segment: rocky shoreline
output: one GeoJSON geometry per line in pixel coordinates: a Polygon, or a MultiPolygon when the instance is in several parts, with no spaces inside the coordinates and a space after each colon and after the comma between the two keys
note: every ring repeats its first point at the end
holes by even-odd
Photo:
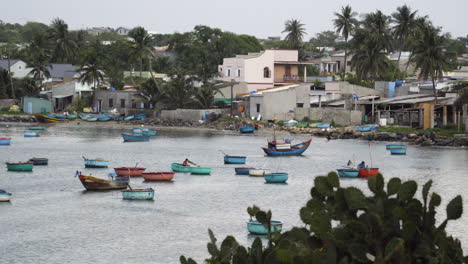
{"type": "Polygon", "coordinates": [[[31,115],[0,115],[0,122],[38,122],[38,121],[35,116],[31,115]]]}

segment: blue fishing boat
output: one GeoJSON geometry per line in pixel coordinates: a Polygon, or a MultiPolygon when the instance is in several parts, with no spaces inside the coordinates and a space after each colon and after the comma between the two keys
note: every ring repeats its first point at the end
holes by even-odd
{"type": "Polygon", "coordinates": [[[156,136],[157,132],[158,131],[147,129],[149,128],[145,128],[141,130],[141,132],[143,135],[150,136],[156,136]]]}
{"type": "MultiPolygon", "coordinates": [[[[268,229],[261,223],[260,222],[251,220],[247,222],[247,228],[249,232],[250,233],[256,235],[268,235],[268,229]]],[[[270,229],[270,233],[279,232],[281,232],[283,223],[280,221],[276,221],[272,220],[271,223],[270,229]]]]}
{"type": "Polygon", "coordinates": [[[134,119],[134,118],[133,114],[132,116],[125,117],[124,120],[124,121],[128,121],[134,119]]]}
{"type": "Polygon", "coordinates": [[[135,119],[140,120],[144,119],[148,117],[146,114],[137,114],[136,116],[135,114],[135,119]]]}
{"type": "Polygon", "coordinates": [[[40,135],[36,132],[32,131],[25,131],[24,133],[24,137],[37,137],[40,135]]]}
{"type": "Polygon", "coordinates": [[[264,176],[266,183],[285,183],[288,179],[288,173],[267,173],[269,174],[265,174],[264,176]]]}
{"type": "Polygon", "coordinates": [[[12,194],[4,190],[0,189],[0,202],[9,202],[11,200],[12,194]]]}
{"type": "Polygon", "coordinates": [[[245,164],[246,162],[246,157],[244,156],[233,156],[225,155],[224,158],[224,164],[245,164]]]}
{"type": "Polygon", "coordinates": [[[57,118],[57,116],[53,114],[49,113],[45,114],[45,115],[51,118],[57,118]]]}
{"type": "Polygon", "coordinates": [[[48,159],[46,158],[32,158],[28,160],[30,161],[28,162],[32,162],[34,166],[39,165],[48,165],[48,159]]]}
{"type": "Polygon", "coordinates": [[[370,125],[366,125],[356,126],[357,131],[362,132],[367,132],[374,131],[378,129],[378,125],[372,124],[368,124],[370,125]]]}
{"type": "Polygon", "coordinates": [[[251,169],[255,169],[252,167],[238,167],[236,168],[235,169],[235,173],[239,175],[249,175],[250,168],[251,169]]]}
{"type": "Polygon", "coordinates": [[[150,136],[140,135],[134,135],[122,134],[122,139],[123,137],[124,142],[141,142],[148,141],[150,140],[150,136]]]}
{"type": "Polygon", "coordinates": [[[330,124],[328,123],[317,123],[316,126],[316,128],[322,128],[320,129],[329,128],[330,126],[330,124]]]}
{"type": "Polygon", "coordinates": [[[245,125],[247,126],[241,126],[240,128],[240,132],[243,133],[253,133],[255,129],[254,127],[250,125],[245,125]]]}
{"type": "Polygon", "coordinates": [[[277,145],[269,141],[268,148],[262,148],[266,155],[271,156],[293,156],[300,155],[307,150],[307,149],[310,145],[312,139],[309,140],[283,149],[284,148],[279,149],[277,145]]]}
{"type": "Polygon", "coordinates": [[[122,195],[124,200],[153,200],[154,196],[154,189],[150,188],[145,188],[147,189],[136,189],[122,190],[122,195]]]}
{"type": "Polygon", "coordinates": [[[359,174],[359,170],[357,169],[349,168],[345,168],[343,169],[337,169],[338,175],[341,177],[357,178],[359,174]]]}
{"type": "Polygon", "coordinates": [[[88,159],[84,157],[83,156],[85,167],[88,168],[108,168],[109,161],[100,158],[92,159],[88,159]]]}
{"type": "Polygon", "coordinates": [[[391,156],[392,155],[406,155],[406,147],[404,148],[400,148],[390,149],[391,156]]]}
{"type": "Polygon", "coordinates": [[[11,138],[9,137],[0,137],[0,145],[10,145],[11,143],[11,138]]]}
{"type": "Polygon", "coordinates": [[[88,117],[84,120],[91,122],[95,122],[99,119],[96,117],[88,117]]]}
{"type": "Polygon", "coordinates": [[[134,128],[133,130],[133,134],[139,134],[137,135],[142,134],[142,130],[139,128],[134,128]]]}
{"type": "Polygon", "coordinates": [[[106,122],[111,120],[111,119],[110,117],[106,115],[103,115],[98,117],[98,121],[102,122],[106,122]]]}
{"type": "Polygon", "coordinates": [[[406,148],[406,145],[404,144],[387,144],[386,147],[387,150],[393,149],[397,149],[406,148]]]}

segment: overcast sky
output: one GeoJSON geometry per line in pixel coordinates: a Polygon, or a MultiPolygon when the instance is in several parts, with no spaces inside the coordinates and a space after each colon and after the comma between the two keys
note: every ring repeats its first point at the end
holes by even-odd
{"type": "Polygon", "coordinates": [[[444,31],[449,32],[454,36],[466,36],[468,32],[468,0],[341,0],[187,0],[73,0],[1,0],[0,19],[6,22],[23,24],[28,21],[37,21],[49,24],[53,18],[59,17],[65,20],[71,29],[77,29],[98,26],[107,26],[115,28],[121,26],[131,28],[135,26],[142,26],[149,30],[161,33],[185,32],[200,24],[221,28],[222,30],[253,35],[261,38],[269,36],[284,36],[281,32],[284,27],[284,22],[291,18],[299,19],[305,24],[308,35],[307,40],[318,32],[333,29],[332,21],[334,12],[338,12],[343,5],[350,4],[354,10],[360,14],[368,13],[380,9],[386,14],[390,14],[395,11],[397,7],[406,3],[413,9],[418,10],[420,15],[428,15],[435,25],[443,27],[444,31]]]}

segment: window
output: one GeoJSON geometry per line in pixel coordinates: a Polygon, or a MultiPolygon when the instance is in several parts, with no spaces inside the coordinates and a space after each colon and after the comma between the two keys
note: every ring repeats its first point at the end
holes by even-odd
{"type": "Polygon", "coordinates": [[[297,107],[299,108],[303,108],[304,104],[305,103],[297,103],[297,107]]]}
{"type": "Polygon", "coordinates": [[[265,67],[263,71],[263,74],[264,78],[270,78],[271,74],[271,72],[269,68],[267,67],[265,67]]]}
{"type": "Polygon", "coordinates": [[[125,99],[120,99],[120,106],[121,108],[125,108],[125,99]]]}
{"type": "Polygon", "coordinates": [[[132,108],[135,109],[136,107],[136,103],[134,99],[131,100],[132,104],[132,108]]]}
{"type": "Polygon", "coordinates": [[[143,109],[145,108],[145,103],[143,102],[140,103],[140,108],[143,109]]]}
{"type": "Polygon", "coordinates": [[[109,108],[112,108],[114,106],[113,103],[113,99],[109,99],[109,108]]]}
{"type": "Polygon", "coordinates": [[[260,111],[260,104],[256,104],[256,109],[258,114],[260,111]]]}
{"type": "Polygon", "coordinates": [[[229,77],[231,72],[229,68],[227,71],[227,76],[229,77]]]}
{"type": "Polygon", "coordinates": [[[237,77],[240,77],[241,75],[241,71],[239,68],[237,71],[237,77]]]}

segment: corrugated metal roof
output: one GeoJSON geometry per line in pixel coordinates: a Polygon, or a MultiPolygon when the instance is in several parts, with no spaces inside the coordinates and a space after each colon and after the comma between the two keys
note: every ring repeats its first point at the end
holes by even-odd
{"type": "MultiPolygon", "coordinates": [[[[9,70],[8,69],[8,59],[0,59],[0,68],[5,69],[9,70]]],[[[17,59],[10,59],[10,67],[14,65],[17,62],[21,60],[17,59]]]]}

